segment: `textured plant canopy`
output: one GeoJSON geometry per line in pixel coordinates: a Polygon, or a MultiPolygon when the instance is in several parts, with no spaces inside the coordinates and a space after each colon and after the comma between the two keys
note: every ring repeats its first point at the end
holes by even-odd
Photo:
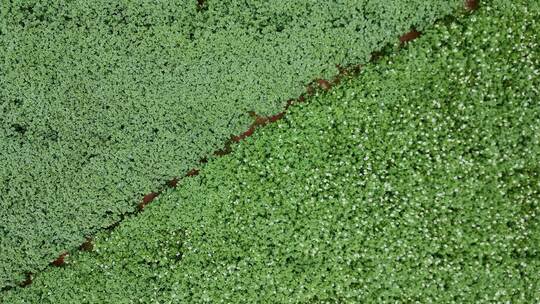
{"type": "Polygon", "coordinates": [[[485,5],[477,14],[426,30],[423,38],[408,45],[406,50],[383,58],[379,64],[367,65],[359,77],[290,109],[284,120],[265,128],[237,146],[232,154],[211,160],[198,176],[189,179],[179,188],[163,194],[139,216],[127,219],[115,231],[99,233],[93,251],[73,255],[67,267],[50,269],[38,276],[33,284],[24,289],[14,289],[0,296],[5,303],[220,303],[394,303],[399,302],[446,303],[540,302],[540,221],[540,109],[537,90],[540,86],[539,7],[532,2],[499,0],[485,5]]]}
{"type": "Polygon", "coordinates": [[[26,272],[34,273],[42,269],[65,250],[75,248],[89,235],[117,221],[120,215],[132,210],[145,194],[156,190],[168,180],[186,173],[203,157],[220,148],[229,136],[243,131],[250,123],[249,110],[266,115],[280,111],[287,99],[297,97],[309,81],[337,73],[335,64],[365,63],[371,52],[396,39],[412,25],[422,27],[462,5],[458,0],[324,1],[206,1],[201,7],[196,0],[82,1],[17,0],[0,2],[0,288],[23,281],[26,272]]]}

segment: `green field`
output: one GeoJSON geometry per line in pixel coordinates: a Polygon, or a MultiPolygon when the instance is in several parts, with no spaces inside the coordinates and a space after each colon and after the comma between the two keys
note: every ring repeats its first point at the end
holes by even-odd
{"type": "Polygon", "coordinates": [[[0,302],[15,303],[415,303],[540,303],[540,103],[538,91],[540,84],[540,4],[535,1],[496,0],[483,2],[479,12],[445,20],[425,29],[423,37],[365,67],[360,75],[291,108],[283,120],[260,129],[250,138],[233,147],[233,154],[211,159],[198,176],[186,179],[177,189],[169,189],[138,215],[126,219],[116,229],[96,234],[93,252],[73,252],[63,268],[50,268],[36,276],[29,287],[12,289],[0,294],[0,302]]]}
{"type": "Polygon", "coordinates": [[[119,220],[120,215],[133,210],[145,194],[159,190],[166,181],[183,175],[203,158],[220,148],[231,135],[241,133],[251,122],[248,111],[266,114],[279,112],[288,99],[297,97],[313,78],[327,78],[337,73],[336,64],[347,65],[367,62],[371,52],[396,41],[398,36],[415,26],[421,29],[462,6],[460,1],[353,0],[315,3],[311,1],[209,1],[199,10],[196,1],[173,0],[105,1],[64,0],[51,2],[42,0],[0,1],[0,178],[0,288],[21,282],[27,272],[36,273],[43,269],[65,250],[73,250],[87,237],[119,220]]]}

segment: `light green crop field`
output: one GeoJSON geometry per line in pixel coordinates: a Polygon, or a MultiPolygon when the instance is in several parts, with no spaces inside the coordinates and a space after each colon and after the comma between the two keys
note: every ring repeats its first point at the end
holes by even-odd
{"type": "Polygon", "coordinates": [[[540,303],[540,102],[538,92],[540,85],[540,7],[536,1],[493,0],[485,3],[477,13],[436,25],[404,49],[366,66],[360,76],[291,108],[285,119],[257,131],[255,135],[235,146],[232,154],[210,160],[199,176],[187,179],[179,188],[164,193],[138,216],[127,219],[115,230],[97,234],[93,252],[75,253],[64,268],[51,268],[35,277],[32,285],[1,293],[0,301],[7,303],[474,303],[540,303]]]}

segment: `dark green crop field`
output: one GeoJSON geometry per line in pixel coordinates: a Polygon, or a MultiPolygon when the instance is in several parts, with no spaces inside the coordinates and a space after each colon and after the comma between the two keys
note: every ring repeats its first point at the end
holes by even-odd
{"type": "Polygon", "coordinates": [[[51,268],[36,276],[32,285],[0,293],[0,302],[15,303],[540,303],[540,93],[540,4],[535,1],[494,0],[485,2],[478,12],[427,28],[423,36],[399,51],[383,57],[379,62],[366,65],[359,77],[350,79],[327,93],[321,93],[291,108],[283,120],[256,131],[255,135],[233,147],[233,154],[211,159],[198,176],[186,179],[179,187],[163,193],[138,216],[128,218],[113,231],[97,233],[92,252],[73,252],[63,268],[51,268]]]}
{"type": "Polygon", "coordinates": [[[167,180],[183,175],[203,158],[222,146],[228,136],[244,131],[251,121],[247,111],[267,114],[279,112],[287,99],[296,97],[305,90],[304,86],[314,78],[326,78],[337,73],[336,64],[366,63],[371,52],[395,40],[412,26],[422,29],[440,17],[462,8],[461,0],[319,1],[208,1],[200,8],[197,1],[174,0],[107,1],[65,0],[59,1],[19,0],[0,1],[0,288],[21,282],[27,272],[37,273],[65,250],[76,248],[89,235],[117,221],[120,215],[133,210],[145,194],[159,189],[167,180]]]}

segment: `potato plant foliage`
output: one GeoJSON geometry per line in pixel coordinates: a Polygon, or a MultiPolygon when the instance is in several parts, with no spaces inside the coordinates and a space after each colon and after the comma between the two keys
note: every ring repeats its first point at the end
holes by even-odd
{"type": "Polygon", "coordinates": [[[7,291],[0,298],[7,303],[412,303],[536,303],[540,301],[540,175],[540,108],[538,90],[540,86],[539,7],[535,1],[498,0],[483,4],[481,11],[446,24],[439,23],[403,50],[365,67],[359,78],[349,80],[332,90],[291,108],[285,119],[258,131],[254,136],[234,147],[233,154],[210,160],[199,176],[187,179],[180,188],[163,194],[139,216],[128,219],[111,232],[97,234],[94,252],[76,253],[64,269],[52,268],[38,276],[28,288],[7,291]]]}
{"type": "Polygon", "coordinates": [[[274,1],[207,0],[202,7],[194,0],[87,1],[83,0],[13,0],[0,3],[0,288],[21,282],[26,272],[38,272],[65,250],[76,248],[86,237],[118,220],[120,214],[133,210],[142,197],[176,176],[181,176],[196,165],[198,160],[221,147],[230,135],[242,132],[250,123],[249,110],[266,115],[280,111],[287,99],[297,97],[304,89],[304,85],[316,77],[328,77],[336,73],[335,64],[365,63],[371,52],[394,40],[412,24],[422,27],[462,6],[458,0],[418,0],[274,1]]]}

